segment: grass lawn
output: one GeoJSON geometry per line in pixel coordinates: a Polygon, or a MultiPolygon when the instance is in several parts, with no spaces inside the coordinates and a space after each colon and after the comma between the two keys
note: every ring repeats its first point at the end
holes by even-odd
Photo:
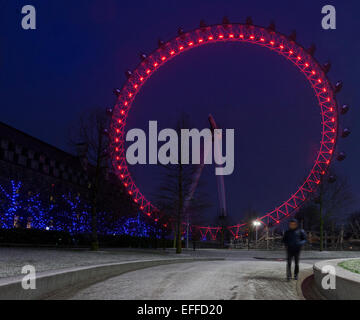
{"type": "Polygon", "coordinates": [[[347,260],[340,263],[339,262],[339,266],[352,272],[360,274],[360,259],[355,259],[357,260],[347,260]]]}

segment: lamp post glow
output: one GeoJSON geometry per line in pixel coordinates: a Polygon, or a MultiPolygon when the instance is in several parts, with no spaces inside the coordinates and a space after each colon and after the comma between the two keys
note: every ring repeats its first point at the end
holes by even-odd
{"type": "Polygon", "coordinates": [[[258,229],[258,226],[262,225],[260,224],[262,223],[258,221],[254,221],[253,224],[255,226],[256,236],[256,246],[257,248],[258,236],[258,231],[257,233],[258,229]]]}

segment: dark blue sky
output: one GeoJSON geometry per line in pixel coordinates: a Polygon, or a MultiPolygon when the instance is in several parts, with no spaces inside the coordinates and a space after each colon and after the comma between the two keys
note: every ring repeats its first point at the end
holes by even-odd
{"type": "MultiPolygon", "coordinates": [[[[332,67],[329,76],[332,81],[344,80],[344,88],[338,96],[338,104],[347,103],[352,106],[351,112],[340,122],[354,131],[348,139],[339,141],[339,148],[348,154],[347,161],[336,166],[339,173],[348,178],[357,197],[360,191],[359,109],[357,105],[360,97],[358,87],[360,41],[358,41],[360,5],[358,1],[223,1],[175,1],[65,0],[61,1],[47,0],[0,0],[0,120],[58,147],[67,150],[66,136],[68,128],[82,111],[94,106],[111,106],[114,102],[112,88],[122,86],[125,80],[124,71],[137,66],[140,52],[148,53],[156,48],[158,37],[167,40],[175,36],[179,25],[187,31],[198,26],[200,19],[205,19],[209,24],[218,23],[227,14],[232,22],[240,22],[250,15],[256,24],[267,26],[270,20],[275,20],[278,31],[288,34],[295,28],[298,34],[298,42],[306,47],[313,43],[317,46],[316,57],[320,62],[331,61],[332,67]],[[21,29],[21,6],[31,4],[37,8],[37,30],[26,31],[21,29]],[[337,30],[321,29],[321,7],[326,4],[333,4],[337,10],[337,30]]],[[[211,112],[221,126],[236,129],[235,173],[225,179],[229,212],[237,221],[245,207],[252,206],[261,212],[273,208],[290,195],[311,167],[320,139],[320,116],[312,91],[305,78],[288,61],[264,49],[241,44],[226,44],[203,47],[189,52],[173,60],[153,76],[138,96],[129,117],[128,127],[145,127],[148,120],[158,120],[160,127],[173,126],[181,112],[191,113],[192,126],[200,128],[207,127],[207,115],[211,112]]],[[[132,168],[137,182],[146,195],[154,192],[154,179],[158,174],[152,167],[132,168]]],[[[214,201],[214,207],[208,215],[216,213],[216,181],[213,168],[207,168],[202,179],[210,185],[207,189],[214,201]]]]}

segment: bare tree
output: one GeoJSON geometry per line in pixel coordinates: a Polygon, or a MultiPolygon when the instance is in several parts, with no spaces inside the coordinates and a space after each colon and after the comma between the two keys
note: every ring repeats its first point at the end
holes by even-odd
{"type": "Polygon", "coordinates": [[[320,235],[320,251],[324,250],[324,231],[330,232],[334,238],[336,223],[349,207],[353,199],[353,196],[350,187],[346,178],[337,175],[337,178],[333,169],[329,173],[321,178],[320,185],[317,191],[310,199],[310,200],[306,206],[299,210],[296,216],[303,221],[304,228],[310,230],[319,229],[320,235]]]}
{"type": "MultiPolygon", "coordinates": [[[[201,212],[205,209],[209,207],[209,203],[206,198],[206,196],[201,187],[201,183],[197,183],[197,187],[195,192],[192,191],[193,182],[197,166],[189,164],[182,164],[180,160],[178,164],[171,164],[163,167],[164,171],[156,198],[158,206],[171,218],[174,231],[174,247],[176,247],[176,253],[181,253],[182,249],[181,245],[182,227],[184,223],[189,223],[190,220],[194,221],[200,218],[201,212]]],[[[177,125],[176,129],[180,134],[180,129],[189,128],[187,117],[183,114],[177,125]]],[[[180,159],[182,150],[179,150],[179,157],[180,159]]]]}
{"type": "Polygon", "coordinates": [[[356,211],[348,216],[347,221],[348,229],[354,239],[360,240],[360,211],[356,211]]]}
{"type": "Polygon", "coordinates": [[[106,130],[109,120],[103,108],[96,107],[85,111],[80,117],[77,125],[71,133],[70,142],[72,145],[77,147],[77,151],[81,161],[84,170],[91,179],[89,179],[88,188],[88,198],[90,203],[91,213],[91,250],[98,250],[99,247],[97,225],[97,209],[99,198],[99,193],[107,177],[108,173],[107,169],[109,168],[108,147],[109,142],[106,134],[106,130]]]}
{"type": "Polygon", "coordinates": [[[177,253],[181,253],[181,245],[182,225],[190,222],[195,223],[201,219],[201,214],[205,209],[209,207],[209,202],[205,194],[201,189],[200,184],[194,194],[190,195],[190,188],[192,184],[192,180],[194,175],[194,167],[189,165],[184,165],[180,163],[177,165],[169,165],[165,167],[162,180],[156,198],[157,204],[160,209],[169,216],[172,223],[175,235],[174,241],[174,245],[177,249],[177,253]]]}

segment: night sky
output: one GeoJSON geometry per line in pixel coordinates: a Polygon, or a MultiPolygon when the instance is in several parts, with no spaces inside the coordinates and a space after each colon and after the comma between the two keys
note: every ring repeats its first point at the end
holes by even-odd
{"type": "MultiPolygon", "coordinates": [[[[255,24],[267,26],[272,19],[280,32],[288,34],[295,28],[298,35],[297,41],[306,47],[313,43],[318,47],[315,56],[321,63],[331,60],[332,66],[329,76],[332,81],[344,80],[344,88],[338,96],[338,104],[349,103],[352,110],[341,119],[341,126],[352,129],[352,135],[346,140],[339,138],[338,150],[347,152],[347,160],[335,166],[338,174],[348,178],[356,198],[360,196],[359,106],[360,93],[358,87],[360,41],[358,35],[360,27],[360,3],[356,1],[240,1],[184,1],[65,0],[61,1],[47,0],[0,0],[0,120],[64,150],[68,150],[67,133],[81,112],[95,106],[109,107],[115,103],[112,88],[122,86],[125,80],[124,70],[136,68],[140,52],[149,53],[156,48],[158,39],[168,40],[175,36],[178,27],[188,30],[196,28],[202,18],[209,24],[219,23],[225,14],[233,22],[244,22],[247,16],[252,16],[255,24]],[[337,30],[323,30],[321,26],[321,7],[326,4],[333,4],[337,10],[337,30]],[[37,10],[37,29],[25,31],[21,27],[21,7],[27,4],[33,4],[37,10]]],[[[320,114],[313,92],[304,76],[288,61],[266,49],[246,44],[231,43],[205,46],[188,52],[172,60],[151,77],[137,97],[129,116],[127,128],[138,127],[147,130],[148,120],[157,120],[160,128],[173,127],[182,113],[190,114],[191,126],[201,129],[208,126],[207,117],[210,112],[222,128],[235,128],[235,170],[233,175],[225,178],[228,211],[235,222],[241,218],[244,209],[250,206],[262,213],[275,207],[288,198],[312,167],[320,141],[320,114]]],[[[130,168],[139,187],[151,199],[157,188],[156,179],[160,172],[153,166],[130,168]]],[[[208,212],[210,222],[217,212],[217,193],[214,167],[207,167],[202,178],[213,205],[208,212]]]]}

